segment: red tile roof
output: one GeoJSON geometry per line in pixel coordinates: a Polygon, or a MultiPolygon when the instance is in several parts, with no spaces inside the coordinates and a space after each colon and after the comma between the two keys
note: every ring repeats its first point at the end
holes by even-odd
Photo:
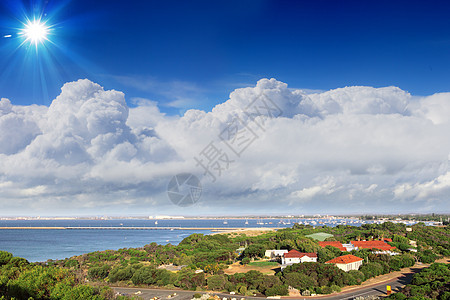
{"type": "Polygon", "coordinates": [[[302,253],[294,249],[292,250],[291,250],[287,253],[284,254],[284,257],[287,258],[300,258],[304,256],[307,256],[313,258],[317,258],[317,254],[315,253],[302,253]]]}
{"type": "Polygon", "coordinates": [[[352,244],[360,249],[373,249],[388,250],[392,250],[396,248],[392,246],[383,241],[351,241],[352,244]]]}
{"type": "Polygon", "coordinates": [[[339,242],[335,241],[326,241],[320,242],[320,241],[318,242],[320,246],[325,248],[327,246],[332,246],[337,248],[341,250],[342,251],[347,251],[345,247],[339,242]]]}
{"type": "Polygon", "coordinates": [[[333,259],[326,262],[324,263],[331,264],[347,264],[355,262],[362,261],[363,259],[353,255],[349,254],[347,255],[341,256],[333,259]]]}

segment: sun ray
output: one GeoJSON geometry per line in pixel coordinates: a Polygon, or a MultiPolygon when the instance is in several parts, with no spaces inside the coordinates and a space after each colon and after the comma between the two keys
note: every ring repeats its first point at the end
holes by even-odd
{"type": "Polygon", "coordinates": [[[39,19],[34,19],[33,21],[29,20],[28,20],[26,24],[24,24],[24,28],[21,30],[20,34],[24,36],[25,40],[24,42],[28,42],[35,45],[36,47],[40,44],[42,44],[46,41],[48,41],[48,35],[50,30],[49,26],[47,26],[45,22],[43,22],[39,19]]]}

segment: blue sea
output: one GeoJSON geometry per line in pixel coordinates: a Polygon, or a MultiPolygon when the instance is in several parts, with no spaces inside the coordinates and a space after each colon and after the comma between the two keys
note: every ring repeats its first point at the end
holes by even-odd
{"type": "Polygon", "coordinates": [[[124,227],[124,229],[107,230],[103,229],[0,229],[0,250],[11,252],[15,256],[23,257],[32,262],[45,261],[49,259],[62,259],[85,253],[110,249],[130,248],[141,247],[152,242],[160,244],[177,244],[191,234],[196,233],[211,234],[211,230],[186,230],[182,229],[168,230],[135,230],[125,229],[129,227],[154,227],[209,228],[256,227],[285,227],[292,226],[276,222],[280,220],[264,220],[266,224],[257,224],[257,220],[249,220],[247,225],[244,220],[206,219],[174,219],[152,220],[128,219],[121,220],[117,219],[111,220],[78,220],[0,220],[0,227],[124,227]]]}
{"type": "Polygon", "coordinates": [[[122,248],[132,248],[141,247],[152,242],[160,244],[166,244],[170,243],[175,245],[191,234],[196,233],[211,234],[211,230],[184,229],[166,230],[162,229],[156,230],[139,230],[125,229],[131,227],[167,227],[190,228],[243,228],[268,227],[277,228],[292,227],[295,221],[316,226],[324,225],[333,226],[344,224],[357,226],[361,225],[360,221],[343,219],[337,220],[317,219],[313,220],[299,219],[294,220],[280,219],[169,219],[157,220],[153,219],[95,220],[88,220],[78,219],[76,220],[0,220],[0,227],[94,227],[90,229],[6,229],[0,230],[0,250],[11,252],[16,256],[23,257],[32,262],[45,261],[49,259],[62,259],[85,253],[110,249],[115,250],[122,248]],[[123,227],[123,229],[95,229],[95,227],[123,227]]]}

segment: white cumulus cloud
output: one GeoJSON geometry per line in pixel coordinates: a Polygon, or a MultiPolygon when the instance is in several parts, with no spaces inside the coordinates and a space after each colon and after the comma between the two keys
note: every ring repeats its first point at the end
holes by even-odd
{"type": "Polygon", "coordinates": [[[48,106],[19,106],[7,99],[0,100],[0,200],[6,213],[42,214],[49,212],[62,214],[85,213],[212,213],[252,213],[259,212],[340,213],[450,210],[447,197],[450,187],[448,162],[450,150],[450,93],[440,93],[424,97],[414,96],[396,87],[346,87],[323,92],[314,92],[290,89],[287,84],[273,79],[262,79],[253,87],[238,89],[230,93],[230,98],[210,111],[188,110],[182,117],[168,116],[160,111],[156,102],[140,98],[127,99],[134,107],[129,108],[124,93],[113,90],[106,91],[99,85],[86,79],[64,84],[60,95],[48,106]],[[189,171],[200,178],[203,186],[203,198],[191,212],[172,205],[165,192],[171,176],[189,171]],[[237,127],[239,132],[235,139],[223,139],[225,133],[229,134],[237,127]],[[198,162],[208,163],[207,158],[214,158],[206,172],[198,162]]]}

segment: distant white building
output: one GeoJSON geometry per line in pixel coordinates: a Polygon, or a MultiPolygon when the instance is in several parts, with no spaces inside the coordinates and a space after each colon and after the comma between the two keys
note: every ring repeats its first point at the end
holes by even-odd
{"type": "Polygon", "coordinates": [[[291,265],[296,263],[313,262],[317,262],[317,254],[315,253],[302,253],[296,250],[290,250],[290,251],[284,254],[282,258],[282,265],[286,266],[287,265],[291,265]]]}
{"type": "Polygon", "coordinates": [[[267,257],[272,259],[277,257],[281,257],[286,253],[288,253],[288,250],[284,249],[280,250],[266,250],[265,253],[265,257],[267,257]]]}
{"type": "Polygon", "coordinates": [[[385,251],[372,251],[373,254],[381,254],[393,256],[398,255],[401,253],[394,252],[387,250],[383,250],[385,251]]]}
{"type": "Polygon", "coordinates": [[[350,243],[348,244],[342,244],[342,246],[347,250],[345,251],[351,252],[353,250],[358,250],[358,247],[356,247],[352,244],[350,243]]]}

